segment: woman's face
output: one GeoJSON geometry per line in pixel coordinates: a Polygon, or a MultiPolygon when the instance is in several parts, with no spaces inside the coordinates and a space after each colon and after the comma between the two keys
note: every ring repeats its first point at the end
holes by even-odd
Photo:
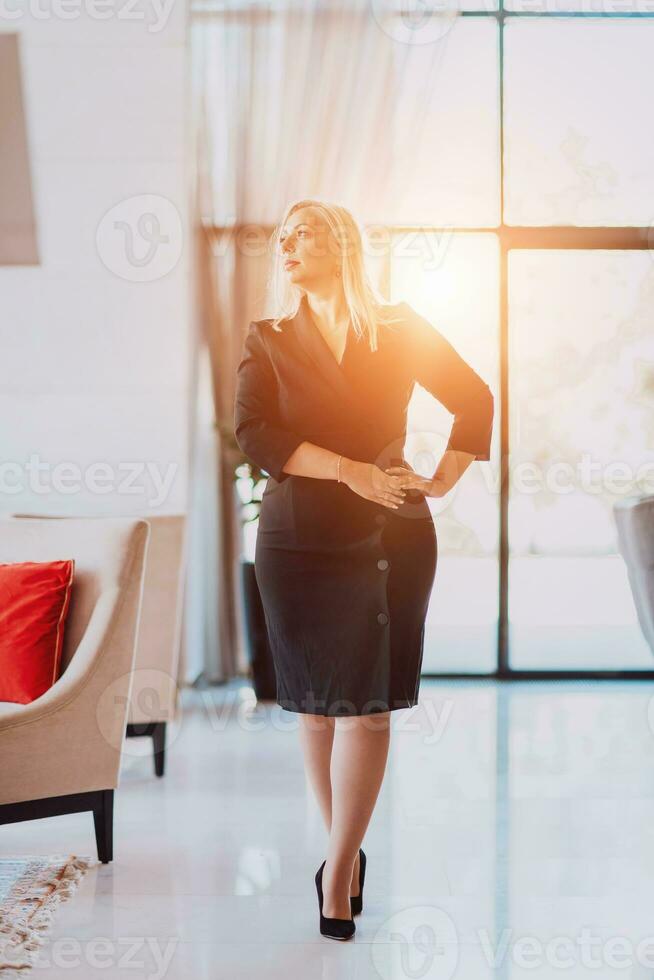
{"type": "Polygon", "coordinates": [[[286,274],[291,282],[308,290],[314,289],[320,284],[333,281],[337,269],[342,266],[338,247],[326,224],[314,210],[308,207],[293,212],[281,230],[279,243],[283,266],[286,274]]]}

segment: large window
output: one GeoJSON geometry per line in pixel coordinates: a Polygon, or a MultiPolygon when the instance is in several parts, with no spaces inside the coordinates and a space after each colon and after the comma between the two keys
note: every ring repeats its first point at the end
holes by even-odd
{"type": "MultiPolygon", "coordinates": [[[[613,504],[624,495],[653,491],[654,433],[654,281],[653,243],[654,127],[647,125],[649,69],[654,60],[654,20],[646,16],[582,15],[584,7],[522,11],[516,1],[511,8],[465,14],[451,27],[433,94],[433,112],[412,172],[405,173],[408,197],[397,206],[407,216],[398,228],[389,271],[389,295],[405,298],[441,328],[496,392],[496,428],[491,463],[476,464],[443,510],[431,501],[439,538],[439,567],[427,626],[424,668],[426,673],[585,673],[650,671],[651,653],[640,629],[624,562],[618,551],[613,504]],[[422,249],[405,249],[413,222],[421,226],[422,249]],[[433,211],[446,220],[429,228],[433,211]],[[510,460],[501,483],[501,459],[510,460]],[[428,192],[428,160],[434,189],[428,192]]],[[[425,392],[416,391],[410,413],[409,456],[428,465],[446,440],[449,423],[439,417],[425,392]]]]}
{"type": "Polygon", "coordinates": [[[653,325],[654,264],[646,250],[511,251],[509,261],[511,458],[513,474],[509,494],[509,645],[511,665],[521,668],[649,668],[652,656],[638,623],[624,561],[618,553],[613,504],[627,493],[637,495],[641,488],[638,477],[646,474],[654,456],[654,402],[653,325]]]}

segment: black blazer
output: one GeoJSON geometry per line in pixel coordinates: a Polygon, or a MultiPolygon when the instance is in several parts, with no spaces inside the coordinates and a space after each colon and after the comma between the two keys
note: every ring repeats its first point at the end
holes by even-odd
{"type": "Polygon", "coordinates": [[[495,403],[489,387],[438,330],[403,301],[392,308],[401,322],[379,328],[378,350],[371,351],[368,340],[350,330],[343,359],[339,365],[311,315],[304,295],[296,315],[282,322],[280,332],[273,330],[269,319],[251,322],[237,376],[235,407],[235,434],[241,450],[271,476],[264,492],[258,530],[259,539],[272,546],[302,549],[330,545],[340,546],[369,533],[383,510],[386,519],[409,516],[432,520],[423,495],[410,495],[396,512],[367,501],[335,481],[292,476],[283,472],[284,463],[304,440],[356,460],[373,462],[382,468],[402,462],[408,404],[416,381],[424,387],[455,416],[446,449],[460,449],[488,461],[495,403]]]}

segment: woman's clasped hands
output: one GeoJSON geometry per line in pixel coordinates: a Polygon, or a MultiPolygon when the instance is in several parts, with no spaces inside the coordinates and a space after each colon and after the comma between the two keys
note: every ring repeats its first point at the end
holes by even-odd
{"type": "Polygon", "coordinates": [[[397,478],[401,481],[401,485],[404,490],[414,490],[426,496],[435,497],[439,497],[443,496],[447,489],[441,475],[437,475],[431,478],[421,476],[408,466],[396,466],[385,469],[385,473],[393,478],[397,478]]]}
{"type": "Polygon", "coordinates": [[[405,499],[408,491],[416,491],[427,496],[441,496],[439,482],[421,476],[408,467],[402,466],[388,468],[384,470],[372,463],[360,462],[347,459],[342,460],[341,479],[351,490],[364,498],[383,505],[391,509],[398,509],[405,499]]]}

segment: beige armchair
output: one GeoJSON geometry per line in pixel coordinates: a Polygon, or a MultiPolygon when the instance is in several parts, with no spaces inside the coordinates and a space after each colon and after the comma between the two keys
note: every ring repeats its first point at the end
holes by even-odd
{"type": "Polygon", "coordinates": [[[0,519],[0,563],[75,558],[75,577],[65,629],[61,676],[49,690],[28,705],[0,702],[0,824],[89,810],[93,811],[98,857],[105,864],[113,858],[113,795],[119,781],[121,752],[125,731],[150,529],[146,520],[122,518],[90,518],[61,521],[0,519]]]}
{"type": "MultiPolygon", "coordinates": [[[[186,557],[186,516],[182,514],[142,516],[151,526],[144,580],[142,605],[126,731],[126,737],[147,736],[153,739],[154,771],[159,778],[165,774],[166,723],[174,721],[178,711],[178,680],[186,557]]],[[[71,519],[67,515],[15,513],[12,518],[71,519]]]]}
{"type": "Polygon", "coordinates": [[[154,764],[155,774],[160,777],[165,773],[165,758],[166,725],[175,719],[178,709],[178,680],[186,557],[186,520],[184,515],[147,516],[151,529],[146,567],[141,618],[135,661],[135,668],[128,715],[127,737],[146,735],[153,738],[154,764]]]}

